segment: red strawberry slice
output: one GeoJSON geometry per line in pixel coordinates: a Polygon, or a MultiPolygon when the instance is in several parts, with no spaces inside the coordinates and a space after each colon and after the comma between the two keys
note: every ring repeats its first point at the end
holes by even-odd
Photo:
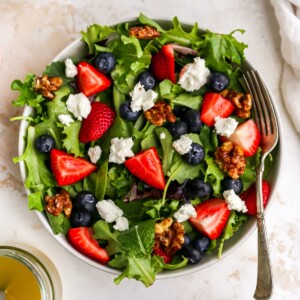
{"type": "Polygon", "coordinates": [[[125,166],[132,174],[148,184],[149,185],[158,189],[163,190],[165,186],[165,180],[161,163],[159,156],[155,147],[150,148],[145,150],[130,158],[125,161],[125,166]]]}
{"type": "Polygon", "coordinates": [[[226,139],[231,141],[236,145],[241,146],[244,151],[244,155],[248,157],[249,156],[251,156],[256,153],[258,147],[260,143],[261,137],[259,130],[255,122],[251,119],[250,119],[239,125],[233,133],[227,138],[226,139]]]}
{"type": "Polygon", "coordinates": [[[198,231],[207,236],[211,239],[215,239],[219,237],[222,233],[230,215],[230,211],[227,206],[225,200],[217,198],[213,198],[203,202],[199,204],[195,207],[197,214],[196,218],[190,217],[189,221],[193,227],[195,227],[198,231]]]}
{"type": "Polygon", "coordinates": [[[158,248],[153,250],[153,254],[163,258],[165,264],[167,264],[171,262],[172,258],[171,254],[167,254],[162,248],[158,248]]]}
{"type": "MultiPolygon", "coordinates": [[[[254,183],[249,189],[240,194],[240,198],[245,201],[245,204],[247,208],[248,209],[247,214],[251,215],[255,215],[257,213],[256,196],[256,186],[254,183]]],[[[264,180],[263,179],[262,186],[263,205],[265,208],[267,204],[269,199],[270,191],[270,186],[268,182],[264,180]]]]}
{"type": "Polygon", "coordinates": [[[72,184],[84,178],[93,172],[98,168],[93,164],[86,160],[82,158],[77,158],[63,151],[56,149],[52,149],[50,153],[50,161],[51,169],[57,182],[59,186],[64,186],[72,184]]]}
{"type": "Polygon", "coordinates": [[[208,92],[204,95],[200,117],[201,121],[205,123],[208,126],[213,126],[215,122],[215,117],[220,116],[218,117],[225,118],[229,116],[233,113],[234,109],[234,104],[217,93],[208,92]]]}
{"type": "Polygon", "coordinates": [[[86,96],[88,97],[100,92],[108,88],[111,84],[111,83],[110,79],[100,72],[90,64],[86,62],[80,62],[77,66],[78,73],[76,77],[76,81],[78,89],[81,92],[86,96]]]}
{"type": "Polygon", "coordinates": [[[87,118],[82,120],[81,128],[79,134],[79,140],[83,143],[87,143],[98,139],[109,129],[113,122],[115,118],[115,112],[107,105],[103,103],[99,102],[93,102],[91,105],[91,111],[87,118]]]}
{"type": "Polygon", "coordinates": [[[159,52],[154,55],[153,56],[151,62],[151,69],[154,76],[157,80],[161,81],[165,79],[168,79],[174,83],[176,83],[175,72],[175,63],[173,46],[170,44],[162,46],[162,47],[159,52]]]}
{"type": "Polygon", "coordinates": [[[92,229],[87,227],[79,227],[77,228],[71,228],[69,229],[67,234],[67,238],[70,244],[77,250],[81,253],[91,258],[96,261],[100,262],[102,264],[106,264],[110,259],[110,258],[106,250],[100,247],[96,239],[94,239],[92,229]]]}

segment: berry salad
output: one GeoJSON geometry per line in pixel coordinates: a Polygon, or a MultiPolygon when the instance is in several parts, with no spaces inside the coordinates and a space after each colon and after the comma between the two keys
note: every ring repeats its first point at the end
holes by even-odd
{"type": "MultiPolygon", "coordinates": [[[[255,169],[260,159],[260,133],[252,117],[252,96],[244,90],[240,80],[246,45],[234,37],[235,31],[228,35],[198,30],[197,22],[187,30],[175,17],[166,28],[142,14],[135,21],[114,26],[91,25],[81,36],[86,49],[79,57],[69,57],[62,61],[53,61],[40,76],[28,74],[24,81],[15,80],[10,87],[20,94],[12,103],[16,106],[31,106],[33,114],[14,118],[28,121],[24,154],[13,159],[17,162],[24,161],[26,168],[25,186],[29,191],[28,208],[45,213],[54,234],[64,234],[67,240],[76,250],[99,263],[121,271],[115,282],[119,283],[125,278],[133,278],[149,286],[154,282],[157,273],[186,267],[192,264],[200,264],[206,255],[221,256],[224,243],[236,233],[252,214],[256,214],[255,169]]],[[[271,185],[264,179],[263,184],[264,205],[268,200],[271,185]]],[[[266,165],[265,178],[273,160],[271,154],[266,165]]]]}

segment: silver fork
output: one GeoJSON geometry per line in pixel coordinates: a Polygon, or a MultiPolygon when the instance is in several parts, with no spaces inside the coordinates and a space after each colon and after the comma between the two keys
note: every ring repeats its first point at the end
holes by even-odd
{"type": "Polygon", "coordinates": [[[243,75],[248,91],[253,95],[253,109],[254,119],[261,133],[261,144],[262,154],[260,163],[256,171],[257,222],[258,238],[258,264],[256,289],[253,297],[258,300],[270,299],[272,294],[273,285],[272,278],[272,274],[265,223],[264,210],[262,196],[262,179],[264,168],[264,161],[267,156],[275,147],[278,141],[278,127],[276,115],[272,104],[271,97],[264,83],[256,70],[250,70],[243,75]]]}

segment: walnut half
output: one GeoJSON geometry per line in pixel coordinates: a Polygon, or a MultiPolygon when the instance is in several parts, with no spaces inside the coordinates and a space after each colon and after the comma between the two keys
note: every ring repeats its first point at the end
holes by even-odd
{"type": "Polygon", "coordinates": [[[49,77],[45,75],[41,76],[43,77],[36,77],[35,79],[34,88],[37,92],[41,92],[42,96],[48,99],[53,99],[55,95],[54,94],[53,92],[58,90],[61,85],[63,82],[63,80],[59,77],[49,77]]]}
{"type": "Polygon", "coordinates": [[[170,105],[162,101],[157,101],[154,106],[150,109],[145,111],[144,114],[145,118],[151,123],[157,126],[161,126],[166,121],[168,121],[172,123],[176,121],[176,117],[173,113],[170,105]]]}
{"type": "Polygon", "coordinates": [[[129,35],[132,36],[136,37],[138,39],[143,39],[147,40],[149,39],[153,39],[160,36],[160,33],[153,27],[146,25],[144,26],[138,26],[130,28],[129,35]]]}
{"type": "Polygon", "coordinates": [[[44,200],[45,200],[46,205],[45,210],[49,213],[55,216],[58,216],[63,210],[67,218],[69,218],[70,217],[72,209],[72,202],[69,193],[65,190],[62,189],[61,191],[53,196],[46,196],[44,200]]]}

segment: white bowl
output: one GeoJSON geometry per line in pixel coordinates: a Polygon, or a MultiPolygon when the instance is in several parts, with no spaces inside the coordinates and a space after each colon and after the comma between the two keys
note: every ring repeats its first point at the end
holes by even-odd
{"type": "MultiPolygon", "coordinates": [[[[120,271],[111,267],[102,265],[83,255],[73,248],[68,242],[66,238],[63,234],[54,235],[46,217],[45,213],[35,211],[44,226],[57,241],[68,251],[83,261],[103,271],[114,274],[119,275],[120,271]]],[[[271,192],[267,209],[273,201],[276,189],[278,185],[280,172],[282,163],[282,150],[281,139],[280,137],[282,133],[281,124],[276,103],[273,101],[274,106],[278,121],[279,129],[279,141],[273,153],[274,157],[274,163],[268,179],[271,186],[271,192]]],[[[225,242],[221,259],[225,258],[246,241],[255,230],[256,228],[256,221],[255,217],[251,217],[246,224],[244,224],[234,236],[225,242]]],[[[199,264],[189,265],[181,269],[169,271],[165,271],[157,275],[157,279],[165,279],[184,275],[204,269],[220,261],[214,254],[204,256],[202,260],[199,264]]],[[[77,39],[61,51],[52,61],[57,61],[64,60],[67,58],[78,58],[83,57],[86,52],[86,49],[81,39],[77,39]]],[[[19,138],[19,155],[23,154],[26,145],[25,142],[26,131],[28,124],[27,122],[23,120],[20,125],[19,138]]],[[[25,182],[26,176],[26,172],[25,163],[21,160],[20,165],[21,174],[23,182],[25,182]]],[[[171,21],[165,20],[154,20],[166,29],[172,25],[171,21]]],[[[242,66],[242,70],[255,69],[247,60],[242,66]]],[[[23,114],[25,116],[29,116],[34,111],[29,107],[25,107],[23,114]]],[[[186,30],[190,30],[193,26],[185,23],[181,25],[186,30]]],[[[121,23],[130,22],[136,22],[136,18],[131,20],[122,22],[121,23]]],[[[30,195],[30,189],[25,191],[30,195]]]]}

